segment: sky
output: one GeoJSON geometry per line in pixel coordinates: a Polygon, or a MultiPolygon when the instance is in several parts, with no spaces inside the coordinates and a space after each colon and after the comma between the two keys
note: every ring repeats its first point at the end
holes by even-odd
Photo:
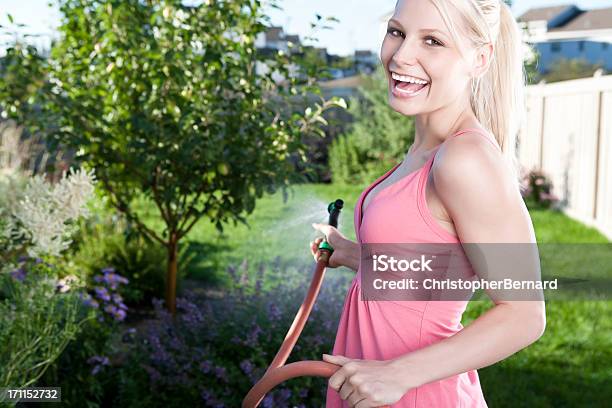
{"type": "MultiPolygon", "coordinates": [[[[346,55],[353,54],[355,49],[370,50],[378,53],[380,45],[379,30],[381,16],[393,10],[396,0],[308,0],[278,0],[283,11],[270,9],[271,22],[284,28],[285,33],[298,35],[302,38],[311,35],[310,22],[314,21],[317,13],[325,17],[332,16],[340,20],[338,23],[331,23],[333,29],[316,32],[317,41],[309,44],[327,48],[329,54],[346,55]]],[[[8,24],[7,13],[12,15],[16,23],[26,23],[28,33],[42,34],[40,38],[33,38],[32,42],[39,46],[46,46],[60,19],[57,7],[49,7],[47,3],[54,0],[0,0],[0,25],[4,26],[8,24]]],[[[576,0],[572,1],[538,0],[514,0],[512,10],[516,17],[532,7],[543,7],[564,4],[574,4],[584,9],[612,7],[612,0],[576,0]]],[[[0,36],[0,43],[5,42],[7,37],[0,36]]],[[[0,55],[3,48],[0,44],[0,55]]]]}

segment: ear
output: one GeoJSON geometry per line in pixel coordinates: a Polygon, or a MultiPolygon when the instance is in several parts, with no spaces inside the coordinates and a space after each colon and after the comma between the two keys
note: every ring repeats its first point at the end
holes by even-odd
{"type": "Polygon", "coordinates": [[[493,57],[494,48],[492,43],[488,43],[483,45],[476,49],[474,56],[474,61],[473,70],[472,74],[474,78],[478,78],[486,73],[491,62],[493,57]]]}

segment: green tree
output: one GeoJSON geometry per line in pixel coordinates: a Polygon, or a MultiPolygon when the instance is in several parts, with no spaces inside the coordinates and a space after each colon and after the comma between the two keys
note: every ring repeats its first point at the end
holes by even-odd
{"type": "Polygon", "coordinates": [[[526,47],[528,47],[528,54],[524,60],[524,68],[526,79],[527,86],[528,85],[534,84],[540,81],[541,77],[537,67],[540,55],[536,48],[531,44],[525,44],[526,47]]]}
{"type": "Polygon", "coordinates": [[[351,98],[349,112],[355,121],[351,125],[347,133],[342,135],[332,142],[329,152],[329,160],[333,183],[337,182],[354,184],[365,183],[381,175],[395,164],[402,160],[414,138],[414,131],[413,118],[404,116],[391,108],[388,101],[388,81],[382,68],[379,66],[372,77],[364,76],[358,97],[351,98]]]}
{"type": "MultiPolygon", "coordinates": [[[[111,203],[122,212],[149,238],[163,244],[167,251],[166,303],[169,309],[175,311],[178,244],[202,217],[209,218],[220,232],[227,222],[248,224],[245,216],[253,211],[256,199],[281,188],[286,200],[288,186],[303,178],[294,171],[293,161],[306,161],[303,136],[313,133],[322,134],[323,112],[333,106],[343,106],[344,101],[332,97],[305,109],[299,97],[320,93],[310,75],[290,75],[290,68],[298,66],[300,72],[312,73],[312,68],[282,51],[265,57],[255,49],[255,37],[266,30],[267,19],[258,0],[207,1],[197,6],[184,5],[181,0],[60,0],[59,7],[62,17],[59,40],[53,45],[47,65],[47,79],[35,102],[44,107],[43,114],[28,116],[26,108],[7,113],[20,122],[43,131],[58,144],[75,150],[76,158],[95,168],[98,180],[108,193],[111,203]],[[161,231],[149,223],[148,202],[152,203],[163,220],[165,228],[161,231]],[[268,67],[258,72],[258,66],[268,67]]],[[[11,86],[0,79],[0,90],[11,86]]],[[[0,101],[0,106],[10,105],[11,101],[0,101]]]]}

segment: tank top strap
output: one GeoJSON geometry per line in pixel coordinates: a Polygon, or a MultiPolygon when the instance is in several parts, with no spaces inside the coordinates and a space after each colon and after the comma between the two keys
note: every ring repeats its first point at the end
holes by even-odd
{"type": "Polygon", "coordinates": [[[468,132],[472,131],[480,134],[497,149],[501,151],[500,147],[495,141],[490,138],[488,133],[482,129],[478,128],[465,128],[455,133],[448,138],[456,137],[467,132],[468,132]]]}

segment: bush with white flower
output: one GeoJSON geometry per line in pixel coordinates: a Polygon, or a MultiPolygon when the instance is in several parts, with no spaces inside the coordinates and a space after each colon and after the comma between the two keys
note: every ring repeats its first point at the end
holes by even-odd
{"type": "Polygon", "coordinates": [[[0,208],[3,218],[3,241],[5,254],[13,255],[17,252],[25,251],[30,257],[37,257],[43,255],[57,256],[69,247],[71,241],[70,236],[74,231],[74,221],[88,213],[86,204],[93,195],[95,177],[93,171],[73,170],[64,175],[58,184],[52,184],[46,181],[42,175],[31,176],[22,191],[18,187],[21,183],[12,177],[0,180],[0,191],[8,193],[6,202],[0,204],[0,208]]]}
{"type": "Polygon", "coordinates": [[[76,337],[83,323],[95,317],[95,313],[84,306],[80,294],[83,284],[74,276],[64,276],[55,265],[61,254],[71,245],[71,237],[78,219],[88,214],[87,203],[93,197],[95,178],[93,171],[74,169],[63,173],[58,182],[47,181],[44,172],[38,172],[25,166],[28,152],[15,128],[0,124],[0,218],[0,387],[20,388],[33,385],[59,357],[70,341],[76,337]]]}

